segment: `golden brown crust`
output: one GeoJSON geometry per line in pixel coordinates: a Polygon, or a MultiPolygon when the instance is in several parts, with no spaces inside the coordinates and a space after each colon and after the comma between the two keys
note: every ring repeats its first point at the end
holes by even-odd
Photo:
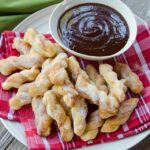
{"type": "Polygon", "coordinates": [[[107,133],[114,132],[121,126],[119,125],[123,125],[126,121],[127,122],[130,116],[136,107],[138,103],[138,99],[136,98],[131,98],[127,100],[122,103],[119,109],[119,111],[116,116],[110,118],[106,120],[101,129],[101,132],[107,133]]]}
{"type": "Polygon", "coordinates": [[[33,96],[43,96],[46,91],[52,86],[52,83],[50,82],[49,75],[50,67],[52,59],[51,61],[51,59],[47,59],[47,61],[46,59],[42,66],[42,69],[40,73],[37,77],[32,85],[29,89],[29,93],[33,96]]]}
{"type": "Polygon", "coordinates": [[[45,105],[42,102],[42,97],[34,97],[32,101],[32,107],[35,117],[35,123],[37,130],[38,135],[43,136],[49,136],[50,134],[51,128],[52,118],[47,114],[45,105]]]}
{"type": "Polygon", "coordinates": [[[125,93],[127,90],[126,84],[126,80],[125,79],[119,80],[118,81],[117,74],[113,71],[113,67],[111,65],[107,64],[100,64],[99,68],[101,75],[102,75],[109,86],[110,94],[117,98],[118,102],[122,102],[124,101],[126,96],[125,93]]]}
{"type": "Polygon", "coordinates": [[[66,79],[68,79],[68,74],[66,70],[67,66],[67,54],[63,53],[59,53],[52,61],[50,66],[49,77],[50,80],[52,84],[57,85],[63,85],[66,79]]]}
{"type": "Polygon", "coordinates": [[[2,73],[4,75],[9,75],[15,71],[20,70],[29,69],[33,67],[33,66],[38,68],[41,67],[42,64],[44,60],[43,57],[42,57],[38,55],[32,55],[28,54],[26,55],[22,55],[18,57],[16,56],[11,56],[6,59],[4,59],[0,60],[0,73],[2,73]]]}
{"type": "Polygon", "coordinates": [[[100,127],[101,127],[104,121],[99,115],[99,111],[97,110],[93,112],[90,116],[87,122],[85,132],[82,134],[81,138],[84,142],[85,141],[91,140],[95,138],[99,132],[98,132],[100,127]]]}
{"type": "Polygon", "coordinates": [[[35,80],[35,79],[39,73],[39,69],[38,69],[34,67],[33,67],[29,70],[24,70],[18,73],[15,73],[8,77],[5,82],[2,83],[2,87],[4,90],[8,90],[12,88],[19,88],[23,83],[35,80]]]}
{"type": "Polygon", "coordinates": [[[31,104],[32,100],[32,96],[30,95],[28,91],[30,86],[32,86],[33,82],[29,83],[28,83],[21,85],[23,86],[20,86],[15,96],[14,96],[9,100],[9,104],[10,108],[15,109],[13,110],[18,110],[24,106],[30,104],[31,104]]]}
{"type": "Polygon", "coordinates": [[[76,135],[80,136],[84,133],[86,126],[86,118],[88,111],[87,105],[84,99],[85,98],[83,98],[79,96],[77,97],[76,98],[76,102],[74,106],[72,107],[71,108],[71,113],[73,122],[74,132],[76,135]]]}
{"type": "Polygon", "coordinates": [[[99,74],[95,68],[91,65],[87,65],[86,70],[87,73],[90,78],[95,84],[99,90],[101,90],[107,93],[108,93],[108,89],[105,83],[105,81],[103,77],[101,77],[103,76],[99,74]]]}
{"type": "Polygon", "coordinates": [[[54,91],[50,90],[48,91],[44,94],[43,101],[44,105],[45,104],[48,115],[50,115],[52,119],[53,118],[57,123],[58,127],[60,130],[62,138],[64,141],[68,141],[72,140],[73,136],[73,130],[72,130],[70,118],[68,117],[64,109],[60,104],[58,98],[57,100],[57,96],[54,91]]]}
{"type": "Polygon", "coordinates": [[[29,28],[25,33],[24,37],[24,41],[28,43],[33,47],[34,47],[35,51],[41,55],[45,57],[50,57],[48,58],[54,57],[57,53],[57,51],[56,46],[55,46],[41,34],[38,33],[35,29],[31,28],[29,28]]]}
{"type": "Polygon", "coordinates": [[[14,38],[13,43],[13,48],[14,48],[21,54],[28,54],[30,52],[31,46],[31,45],[26,42],[22,39],[18,38],[14,38]]]}
{"type": "Polygon", "coordinates": [[[127,64],[123,64],[123,63],[116,62],[114,66],[114,69],[118,75],[118,76],[127,80],[127,87],[130,88],[131,91],[137,94],[141,93],[144,88],[142,83],[139,78],[130,68],[127,64]]]}

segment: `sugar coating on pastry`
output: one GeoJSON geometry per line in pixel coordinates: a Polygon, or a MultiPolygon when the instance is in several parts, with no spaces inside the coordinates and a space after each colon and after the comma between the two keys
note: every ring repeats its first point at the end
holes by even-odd
{"type": "Polygon", "coordinates": [[[50,82],[49,75],[50,67],[52,59],[48,58],[50,59],[46,59],[43,64],[42,67],[41,71],[30,88],[29,89],[29,93],[33,96],[43,96],[46,91],[52,86],[52,83],[50,82]]]}
{"type": "Polygon", "coordinates": [[[46,105],[47,113],[55,120],[56,120],[58,126],[61,126],[64,122],[66,118],[66,114],[65,111],[61,105],[60,105],[58,100],[57,99],[57,95],[52,91],[51,90],[47,91],[44,95],[43,99],[43,103],[46,105]]]}
{"type": "Polygon", "coordinates": [[[127,64],[123,64],[123,63],[116,62],[114,66],[114,69],[118,76],[127,80],[127,87],[129,87],[131,91],[137,94],[141,93],[144,88],[142,83],[139,78],[138,75],[133,72],[127,64]]]}
{"type": "Polygon", "coordinates": [[[75,86],[81,96],[87,99],[92,103],[98,105],[99,103],[99,97],[100,99],[99,95],[99,91],[94,83],[90,81],[90,80],[87,74],[85,74],[87,73],[83,71],[78,75],[77,80],[75,86]]]}
{"type": "Polygon", "coordinates": [[[61,136],[63,140],[63,141],[68,142],[72,140],[73,138],[73,131],[71,125],[71,121],[69,117],[67,116],[63,125],[59,127],[61,136]]]}
{"type": "Polygon", "coordinates": [[[28,54],[24,55],[20,55],[19,57],[15,56],[11,56],[6,59],[1,59],[0,62],[0,73],[4,75],[9,75],[18,70],[30,69],[31,68],[34,66],[35,67],[40,68],[44,60],[43,57],[42,57],[38,55],[33,55],[28,54]]]}
{"type": "Polygon", "coordinates": [[[24,39],[18,38],[14,38],[13,43],[13,48],[14,48],[21,54],[28,54],[30,51],[31,47],[32,46],[23,40],[24,39]]]}
{"type": "Polygon", "coordinates": [[[9,104],[10,108],[15,109],[13,110],[18,110],[22,108],[22,107],[26,105],[31,104],[32,100],[32,96],[30,95],[28,91],[30,86],[32,86],[33,82],[29,83],[28,83],[21,85],[23,86],[20,86],[15,96],[14,96],[9,100],[9,104]]]}
{"type": "Polygon", "coordinates": [[[105,94],[107,93],[101,92],[101,97],[99,103],[99,115],[104,119],[106,119],[117,114],[118,110],[120,105],[117,99],[112,95],[111,94],[107,95],[105,94]]]}
{"type": "Polygon", "coordinates": [[[116,72],[113,71],[113,67],[111,65],[107,64],[100,64],[99,68],[101,75],[102,75],[109,86],[109,88],[111,95],[115,96],[119,102],[120,102],[124,101],[126,96],[125,93],[127,90],[126,84],[126,80],[125,79],[119,80],[118,79],[116,72]]]}
{"type": "Polygon", "coordinates": [[[99,132],[99,129],[102,125],[104,121],[101,117],[100,118],[99,111],[97,110],[93,112],[90,116],[87,122],[85,131],[84,132],[81,137],[82,140],[85,141],[91,140],[95,138],[99,132]]]}
{"type": "Polygon", "coordinates": [[[68,65],[68,69],[71,74],[72,79],[75,81],[76,81],[78,76],[82,70],[78,62],[74,56],[70,56],[72,57],[69,57],[67,61],[68,65]]]}
{"type": "Polygon", "coordinates": [[[85,98],[83,98],[79,96],[77,98],[76,96],[76,101],[75,105],[71,107],[71,112],[73,123],[74,133],[79,136],[80,136],[84,133],[86,126],[86,119],[88,111],[87,104],[84,99],[85,98]]]}
{"type": "Polygon", "coordinates": [[[104,91],[98,89],[95,83],[91,80],[90,79],[87,74],[83,71],[78,75],[78,77],[75,86],[81,96],[87,99],[93,104],[99,105],[99,113],[102,118],[105,119],[116,114],[118,110],[119,105],[117,99],[113,96],[110,93],[109,95],[104,91]]]}
{"type": "Polygon", "coordinates": [[[105,83],[105,81],[103,77],[102,78],[102,74],[101,76],[96,69],[91,65],[87,65],[86,67],[86,71],[91,80],[94,82],[98,89],[103,91],[107,93],[108,93],[108,89],[105,83]]]}
{"type": "Polygon", "coordinates": [[[49,77],[52,84],[53,83],[55,85],[63,85],[66,79],[68,79],[68,74],[65,68],[67,68],[67,59],[68,57],[66,53],[59,53],[52,61],[50,67],[49,77]]]}
{"type": "Polygon", "coordinates": [[[26,69],[18,73],[15,73],[11,75],[7,78],[5,82],[2,83],[2,87],[4,90],[8,90],[12,88],[19,88],[23,83],[28,82],[35,80],[35,79],[39,73],[39,69],[35,68],[37,67],[32,67],[32,68],[28,70],[26,69]]]}
{"type": "Polygon", "coordinates": [[[71,81],[70,82],[69,77],[66,81],[65,79],[65,83],[61,86],[55,86],[57,85],[53,86],[52,90],[56,93],[64,97],[63,98],[63,99],[67,106],[70,107],[74,105],[76,101],[76,96],[78,96],[78,93],[71,81]]]}
{"type": "Polygon", "coordinates": [[[38,135],[43,136],[49,136],[50,134],[51,128],[52,118],[47,114],[46,107],[43,103],[42,101],[42,97],[34,97],[32,101],[32,107],[35,117],[35,123],[37,130],[38,135]]]}
{"type": "Polygon", "coordinates": [[[60,129],[60,133],[63,140],[64,141],[71,141],[73,137],[73,132],[70,119],[67,115],[64,109],[59,102],[57,95],[54,91],[50,90],[48,91],[44,94],[43,101],[44,105],[45,104],[48,115],[49,115],[55,120],[57,124],[59,129],[60,129]]]}
{"type": "Polygon", "coordinates": [[[129,98],[131,99],[126,100],[122,103],[116,116],[109,118],[106,120],[101,129],[101,132],[108,133],[115,132],[120,126],[121,125],[122,125],[127,122],[132,113],[136,107],[138,103],[138,99],[136,98],[129,98]]]}
{"type": "Polygon", "coordinates": [[[37,52],[41,55],[45,57],[50,57],[50,58],[55,56],[57,53],[57,51],[58,47],[52,43],[41,34],[36,31],[35,29],[31,28],[29,28],[25,33],[24,37],[24,41],[28,43],[33,46],[36,51],[37,52]]]}

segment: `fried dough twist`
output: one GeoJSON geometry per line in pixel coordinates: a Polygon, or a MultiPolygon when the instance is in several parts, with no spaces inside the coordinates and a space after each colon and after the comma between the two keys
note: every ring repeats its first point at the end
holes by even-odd
{"type": "Polygon", "coordinates": [[[75,88],[74,86],[68,78],[67,81],[66,79],[64,85],[60,86],[53,86],[52,90],[56,92],[58,94],[64,97],[63,98],[63,99],[66,104],[68,107],[72,107],[76,102],[76,97],[78,94],[78,93],[75,88]]]}
{"type": "Polygon", "coordinates": [[[8,77],[5,82],[2,83],[2,87],[4,90],[8,90],[12,88],[19,88],[23,83],[35,80],[35,79],[39,73],[40,72],[39,69],[38,69],[34,67],[33,67],[29,70],[24,70],[18,73],[15,73],[8,77]]]}
{"type": "Polygon", "coordinates": [[[82,140],[85,141],[91,140],[95,138],[99,132],[99,129],[102,125],[104,121],[99,115],[99,111],[97,110],[93,112],[90,116],[87,122],[87,123],[85,131],[81,137],[82,140]]]}
{"type": "Polygon", "coordinates": [[[68,69],[71,74],[71,78],[75,81],[76,81],[78,76],[82,70],[78,62],[74,56],[70,56],[72,57],[69,57],[67,61],[68,65],[68,69]]]}
{"type": "Polygon", "coordinates": [[[103,77],[101,77],[103,76],[99,74],[95,68],[91,65],[87,65],[86,70],[87,73],[91,80],[94,82],[98,89],[107,93],[108,93],[108,89],[105,83],[105,81],[103,77]]]}
{"type": "Polygon", "coordinates": [[[63,51],[59,45],[58,44],[54,44],[52,43],[41,34],[36,31],[35,29],[31,28],[29,28],[25,33],[24,37],[24,41],[28,43],[33,47],[34,47],[35,51],[37,52],[41,55],[45,57],[49,57],[49,58],[53,57],[58,53],[62,51],[63,51]]]}
{"type": "Polygon", "coordinates": [[[87,104],[84,99],[85,98],[83,98],[79,96],[77,97],[76,98],[76,102],[74,106],[72,107],[71,108],[71,113],[73,122],[74,132],[76,135],[80,136],[84,133],[86,126],[86,119],[88,111],[87,104]]]}
{"type": "Polygon", "coordinates": [[[67,116],[65,111],[63,107],[62,107],[57,99],[57,96],[54,91],[48,90],[50,91],[47,91],[44,95],[43,99],[43,103],[45,104],[48,115],[50,115],[57,123],[58,127],[60,130],[61,136],[63,140],[64,141],[68,141],[72,140],[73,136],[73,130],[72,130],[70,118],[67,116]]]}
{"type": "Polygon", "coordinates": [[[32,101],[32,107],[35,117],[35,123],[37,130],[38,135],[43,136],[49,136],[50,134],[51,128],[52,118],[48,115],[46,111],[46,107],[43,103],[42,101],[42,97],[34,97],[32,101]]]}
{"type": "Polygon", "coordinates": [[[129,87],[131,91],[137,94],[141,93],[144,88],[142,83],[139,78],[130,68],[127,64],[123,64],[123,63],[116,62],[114,66],[114,69],[118,76],[122,78],[127,80],[127,87],[129,87]]]}
{"type": "Polygon", "coordinates": [[[98,90],[98,89],[94,83],[90,80],[86,73],[82,71],[78,77],[75,86],[81,96],[82,96],[90,101],[90,103],[94,104],[99,105],[99,110],[100,116],[104,119],[105,119],[116,114],[118,110],[119,105],[117,100],[114,96],[110,95],[107,95],[107,93],[103,91],[98,90]]]}
{"type": "Polygon", "coordinates": [[[130,116],[136,107],[138,103],[138,99],[136,98],[131,98],[127,100],[122,103],[119,109],[119,111],[116,116],[109,118],[106,120],[101,129],[101,132],[108,133],[116,131],[120,126],[121,125],[122,125],[126,122],[127,122],[130,116]]]}
{"type": "Polygon", "coordinates": [[[100,64],[99,68],[101,75],[102,75],[109,86],[110,94],[117,98],[118,102],[122,102],[124,101],[126,96],[125,93],[127,90],[126,84],[126,80],[125,79],[119,80],[118,81],[117,74],[113,71],[113,67],[111,65],[107,64],[100,64]]]}
{"type": "Polygon", "coordinates": [[[22,107],[28,104],[31,104],[32,100],[32,96],[28,93],[29,87],[32,86],[33,82],[29,83],[28,83],[21,85],[23,86],[20,86],[15,96],[12,97],[9,101],[10,108],[15,109],[13,110],[18,110],[22,107]]]}
{"type": "Polygon", "coordinates": [[[13,43],[13,48],[14,48],[21,54],[28,54],[30,51],[31,47],[32,46],[23,40],[24,39],[18,38],[14,38],[13,43]]]}
{"type": "Polygon", "coordinates": [[[52,86],[52,83],[50,82],[49,75],[50,67],[52,59],[51,61],[51,59],[47,59],[47,61],[46,59],[44,63],[43,63],[41,72],[37,77],[30,88],[29,89],[29,93],[33,96],[43,96],[46,91],[52,86]]]}
{"type": "Polygon", "coordinates": [[[2,73],[4,75],[9,75],[14,72],[14,71],[19,70],[29,69],[33,67],[33,66],[38,68],[41,67],[42,64],[44,60],[42,56],[41,58],[41,56],[34,53],[35,54],[20,55],[19,57],[15,56],[11,56],[6,59],[4,59],[0,60],[0,73],[2,73]]]}
{"type": "Polygon", "coordinates": [[[51,83],[53,83],[55,85],[63,85],[66,79],[68,79],[68,74],[65,68],[67,67],[67,54],[63,53],[59,53],[52,61],[50,68],[49,76],[51,83]]]}

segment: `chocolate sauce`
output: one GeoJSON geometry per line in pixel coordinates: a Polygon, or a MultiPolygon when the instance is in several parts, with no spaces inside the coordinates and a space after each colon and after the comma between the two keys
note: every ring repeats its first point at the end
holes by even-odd
{"type": "Polygon", "coordinates": [[[112,8],[105,5],[94,3],[87,3],[85,4],[79,5],[72,8],[68,10],[60,17],[58,25],[58,31],[60,38],[65,45],[69,48],[79,53],[95,56],[106,56],[111,55],[119,51],[124,47],[128,40],[129,36],[129,29],[127,24],[125,20],[121,14],[112,8]]]}

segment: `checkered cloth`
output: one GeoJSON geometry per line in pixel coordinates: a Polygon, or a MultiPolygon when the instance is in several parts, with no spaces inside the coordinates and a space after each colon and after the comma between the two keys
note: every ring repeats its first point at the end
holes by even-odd
{"type": "MultiPolygon", "coordinates": [[[[0,85],[0,117],[11,120],[20,121],[24,127],[28,146],[29,149],[33,150],[38,149],[38,150],[61,149],[69,149],[73,148],[86,146],[103,143],[120,139],[134,135],[143,131],[150,128],[150,30],[148,26],[144,25],[140,25],[138,28],[138,34],[136,40],[129,50],[123,54],[119,56],[105,62],[112,64],[116,61],[127,63],[132,69],[136,73],[137,73],[144,85],[144,90],[142,94],[136,95],[132,93],[128,92],[126,97],[137,97],[140,99],[137,107],[133,113],[129,121],[121,127],[116,132],[109,134],[100,133],[95,139],[87,142],[83,142],[79,137],[75,136],[71,142],[64,142],[61,140],[59,131],[55,123],[52,126],[52,132],[50,136],[46,138],[43,138],[37,135],[36,129],[34,121],[34,115],[30,106],[25,106],[20,110],[15,112],[9,108],[8,101],[11,96],[15,94],[16,90],[6,91],[2,90],[0,85]]],[[[13,37],[23,37],[23,33],[19,33],[6,31],[2,35],[1,40],[0,57],[5,58],[12,55],[18,55],[15,49],[12,48],[13,37]]],[[[85,68],[87,64],[92,63],[97,69],[99,62],[92,62],[78,58],[77,58],[83,68],[85,68]]],[[[1,75],[0,74],[0,84],[7,78],[1,75]]],[[[54,42],[50,35],[45,35],[48,39],[54,42]]]]}

